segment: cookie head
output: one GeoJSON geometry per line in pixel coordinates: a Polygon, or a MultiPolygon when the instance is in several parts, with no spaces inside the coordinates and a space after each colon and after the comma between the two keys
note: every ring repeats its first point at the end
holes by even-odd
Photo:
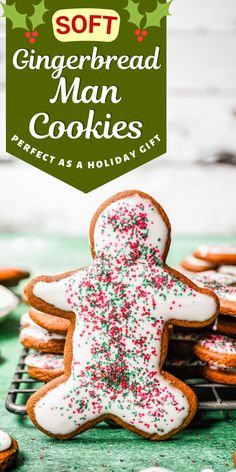
{"type": "Polygon", "coordinates": [[[135,261],[139,258],[145,258],[149,255],[155,255],[158,264],[162,264],[165,260],[168,247],[168,241],[170,233],[170,226],[169,221],[163,209],[149,196],[141,192],[132,191],[119,194],[109,200],[99,208],[94,217],[91,224],[90,233],[92,252],[94,256],[103,257],[114,257],[120,255],[135,261]]]}

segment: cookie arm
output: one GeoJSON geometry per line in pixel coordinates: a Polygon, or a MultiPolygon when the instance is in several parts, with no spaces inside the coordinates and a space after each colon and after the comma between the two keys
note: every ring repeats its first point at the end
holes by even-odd
{"type": "Polygon", "coordinates": [[[171,276],[174,276],[176,280],[176,291],[173,295],[173,303],[170,310],[170,305],[167,306],[168,315],[171,319],[176,320],[176,324],[178,324],[178,320],[181,320],[181,326],[184,322],[186,326],[192,327],[196,326],[206,326],[214,321],[219,311],[219,301],[216,295],[211,290],[200,288],[186,277],[170,268],[171,276]]]}
{"type": "Polygon", "coordinates": [[[67,290],[68,284],[72,275],[79,271],[73,271],[55,277],[45,276],[40,276],[36,277],[27,285],[26,290],[27,299],[32,306],[38,310],[57,316],[63,316],[67,317],[67,314],[71,313],[71,308],[70,304],[68,300],[68,295],[67,290]]]}

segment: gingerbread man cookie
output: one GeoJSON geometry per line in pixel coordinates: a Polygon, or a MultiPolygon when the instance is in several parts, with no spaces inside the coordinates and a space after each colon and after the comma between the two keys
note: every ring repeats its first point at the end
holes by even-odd
{"type": "Polygon", "coordinates": [[[37,277],[28,285],[27,296],[32,306],[41,311],[70,320],[65,349],[65,374],[44,386],[28,399],[27,410],[30,418],[39,429],[50,436],[61,439],[68,439],[104,420],[111,419],[125,428],[153,440],[162,440],[168,438],[187,426],[195,414],[197,406],[196,396],[189,387],[162,369],[167,352],[169,324],[190,327],[201,327],[213,322],[218,312],[219,305],[217,297],[207,289],[197,287],[193,282],[169,267],[165,263],[170,243],[170,223],[163,209],[153,198],[139,191],[127,191],[112,197],[101,206],[92,219],[90,231],[91,250],[94,260],[88,268],[53,277],[37,277]]]}

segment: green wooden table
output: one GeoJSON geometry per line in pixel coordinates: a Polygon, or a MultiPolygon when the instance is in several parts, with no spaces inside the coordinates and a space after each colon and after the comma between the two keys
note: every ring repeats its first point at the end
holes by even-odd
{"type": "MultiPolygon", "coordinates": [[[[136,472],[143,468],[148,468],[157,464],[171,469],[175,472],[198,472],[210,467],[216,472],[224,472],[233,468],[233,454],[236,449],[236,412],[229,413],[217,412],[206,413],[198,416],[188,429],[182,432],[169,441],[157,443],[150,442],[124,430],[111,428],[104,423],[72,440],[66,442],[56,441],[45,436],[34,427],[28,418],[23,418],[7,412],[4,407],[6,394],[14,371],[21,348],[18,340],[19,320],[21,314],[26,308],[22,305],[0,325],[0,347],[2,355],[0,366],[0,428],[5,429],[18,440],[21,452],[17,468],[21,472],[50,472],[54,470],[58,472],[76,471],[85,472],[136,472]]],[[[0,236],[0,249],[1,265],[20,265],[30,269],[33,275],[40,273],[54,274],[89,263],[90,255],[86,238],[50,237],[19,235],[15,236],[4,234],[0,236]]],[[[181,258],[193,250],[198,243],[220,241],[218,237],[182,237],[175,238],[168,261],[170,265],[177,265],[181,258]]]]}

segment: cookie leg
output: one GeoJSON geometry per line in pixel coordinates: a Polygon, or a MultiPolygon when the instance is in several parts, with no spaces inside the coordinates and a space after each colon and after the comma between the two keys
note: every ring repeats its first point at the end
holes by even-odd
{"type": "Polygon", "coordinates": [[[78,433],[78,428],[82,431],[91,426],[90,423],[94,421],[103,414],[103,408],[101,398],[90,393],[90,387],[77,379],[76,381],[71,378],[66,381],[47,391],[47,386],[40,389],[40,396],[37,391],[30,399],[27,404],[27,410],[29,415],[36,426],[47,434],[60,439],[66,439],[73,436],[78,433]]]}
{"type": "Polygon", "coordinates": [[[132,429],[144,436],[154,440],[160,440],[171,436],[184,427],[190,422],[196,411],[197,403],[195,395],[192,390],[179,380],[167,373],[156,374],[154,378],[150,379],[145,382],[142,378],[140,385],[135,385],[133,392],[126,396],[124,391],[122,396],[115,401],[112,409],[116,416],[120,418],[126,423],[128,428],[132,429]]]}

